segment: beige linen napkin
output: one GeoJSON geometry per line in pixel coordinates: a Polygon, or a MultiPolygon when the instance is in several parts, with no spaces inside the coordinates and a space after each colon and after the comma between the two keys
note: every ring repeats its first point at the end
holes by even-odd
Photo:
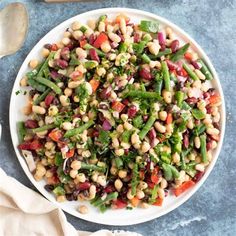
{"type": "Polygon", "coordinates": [[[26,187],[13,178],[6,175],[6,174],[0,167],[0,235],[3,236],[141,236],[140,234],[129,232],[113,232],[106,230],[102,230],[92,233],[81,231],[77,231],[71,224],[67,222],[66,218],[62,210],[58,208],[39,194],[26,187]]]}

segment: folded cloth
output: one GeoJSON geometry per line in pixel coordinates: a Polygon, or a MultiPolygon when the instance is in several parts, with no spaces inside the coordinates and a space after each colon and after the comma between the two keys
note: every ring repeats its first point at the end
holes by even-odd
{"type": "Polygon", "coordinates": [[[7,176],[5,172],[0,167],[0,235],[3,236],[61,236],[70,236],[141,236],[140,234],[136,233],[120,231],[118,232],[113,232],[106,230],[101,230],[93,233],[82,231],[78,231],[69,223],[67,221],[63,211],[47,200],[39,194],[26,187],[12,177],[7,176]]]}

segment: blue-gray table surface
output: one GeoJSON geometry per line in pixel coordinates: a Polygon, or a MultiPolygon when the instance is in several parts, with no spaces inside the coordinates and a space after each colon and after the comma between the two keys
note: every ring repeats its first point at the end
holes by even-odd
{"type": "MultiPolygon", "coordinates": [[[[135,8],[152,12],[164,17],[180,26],[200,44],[212,61],[219,75],[224,92],[226,102],[227,116],[226,132],[223,147],[218,160],[212,172],[207,180],[204,184],[191,199],[177,209],[166,215],[154,220],[142,224],[124,227],[115,227],[96,224],[84,221],[67,214],[68,221],[77,228],[82,230],[95,231],[102,228],[131,230],[147,235],[166,235],[170,236],[175,235],[236,235],[236,152],[235,143],[236,131],[235,127],[236,111],[236,91],[236,62],[236,36],[235,32],[236,26],[236,0],[141,0],[137,1],[133,0],[111,0],[56,4],[49,4],[45,3],[41,0],[24,0],[19,2],[25,3],[28,10],[30,23],[29,30],[24,46],[15,55],[7,56],[0,60],[0,121],[3,126],[3,131],[2,140],[0,146],[0,166],[10,175],[14,177],[27,186],[34,189],[32,185],[24,173],[16,158],[11,141],[9,127],[8,116],[10,96],[14,80],[23,61],[29,52],[42,36],[61,22],[71,17],[80,13],[95,9],[107,7],[124,7],[135,8]]],[[[0,9],[13,0],[4,0],[0,2],[0,9]]]]}

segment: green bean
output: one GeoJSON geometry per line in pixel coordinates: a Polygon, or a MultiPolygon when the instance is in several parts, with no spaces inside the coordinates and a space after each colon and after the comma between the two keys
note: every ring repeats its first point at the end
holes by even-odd
{"type": "Polygon", "coordinates": [[[33,88],[40,92],[44,92],[46,90],[46,86],[37,82],[37,81],[32,78],[29,78],[27,81],[28,84],[33,88]]]}
{"type": "Polygon", "coordinates": [[[133,131],[131,130],[126,130],[122,133],[121,138],[122,142],[127,143],[129,143],[131,135],[132,135],[133,131]]]}
{"type": "Polygon", "coordinates": [[[47,58],[42,65],[37,75],[36,76],[38,77],[42,77],[44,75],[44,71],[48,68],[48,64],[49,60],[50,60],[54,57],[55,53],[56,52],[51,52],[47,58]]]}
{"type": "Polygon", "coordinates": [[[100,50],[87,43],[87,44],[84,45],[84,49],[88,50],[94,48],[92,49],[96,49],[95,50],[99,56],[104,57],[105,55],[105,53],[104,53],[100,50]]]}
{"type": "Polygon", "coordinates": [[[94,123],[94,121],[90,120],[88,122],[81,126],[77,128],[69,130],[64,134],[64,137],[67,138],[74,136],[81,133],[85,130],[92,126],[94,123]]]}
{"type": "Polygon", "coordinates": [[[194,80],[199,80],[198,76],[193,72],[187,64],[183,63],[183,67],[191,78],[194,80]]]}
{"type": "Polygon", "coordinates": [[[178,178],[180,175],[178,171],[174,166],[170,165],[169,166],[170,170],[171,168],[172,173],[175,178],[178,178]]]}
{"type": "Polygon", "coordinates": [[[180,48],[179,49],[178,51],[171,55],[170,59],[174,62],[178,61],[180,58],[184,56],[184,55],[187,51],[190,45],[188,42],[187,44],[186,44],[180,48]]]}
{"type": "Polygon", "coordinates": [[[133,120],[133,123],[134,127],[140,129],[141,128],[143,124],[143,120],[142,115],[140,115],[136,116],[133,120]]]}
{"type": "Polygon", "coordinates": [[[62,92],[60,88],[53,82],[49,80],[42,77],[38,77],[38,75],[35,79],[36,81],[50,88],[57,94],[61,94],[62,92]]]}
{"type": "Polygon", "coordinates": [[[206,65],[203,61],[204,60],[198,59],[197,62],[199,62],[201,65],[201,69],[200,67],[201,72],[205,75],[207,80],[212,80],[213,78],[213,77],[210,71],[206,65]]]}
{"type": "Polygon", "coordinates": [[[82,26],[81,26],[79,30],[83,32],[84,34],[86,32],[87,28],[88,27],[82,26]]]}
{"type": "Polygon", "coordinates": [[[19,141],[20,143],[24,141],[24,138],[26,134],[26,130],[24,122],[22,121],[23,122],[18,122],[17,125],[18,131],[19,141]]]}
{"type": "Polygon", "coordinates": [[[175,97],[177,102],[177,106],[181,108],[182,108],[182,106],[184,98],[184,93],[182,91],[178,91],[175,93],[175,97]]]}
{"type": "Polygon", "coordinates": [[[50,92],[51,90],[49,87],[48,89],[44,91],[41,95],[37,97],[35,101],[32,103],[35,105],[39,104],[42,100],[43,101],[50,92]]]}
{"type": "Polygon", "coordinates": [[[148,56],[148,55],[144,53],[144,55],[143,53],[141,57],[144,62],[149,64],[151,61],[151,60],[148,56]]]}
{"type": "Polygon", "coordinates": [[[200,136],[200,147],[202,159],[202,162],[205,163],[208,161],[207,155],[206,144],[206,134],[205,136],[204,134],[200,136]]]}
{"type": "Polygon", "coordinates": [[[157,74],[155,80],[154,89],[156,93],[160,96],[161,96],[162,89],[163,85],[163,81],[159,74],[157,74]]]}
{"type": "Polygon", "coordinates": [[[169,165],[165,163],[162,163],[162,167],[164,172],[164,176],[167,181],[168,181],[172,180],[173,176],[172,171],[169,167],[169,165]]]}
{"type": "Polygon", "coordinates": [[[120,44],[119,48],[119,52],[122,53],[126,52],[128,49],[128,48],[127,44],[123,42],[123,43],[120,44]]]}
{"type": "Polygon", "coordinates": [[[81,163],[81,169],[88,170],[95,170],[93,171],[103,172],[103,174],[106,170],[106,168],[104,167],[99,166],[92,164],[81,163]]]}
{"type": "Polygon", "coordinates": [[[53,192],[56,196],[65,195],[65,189],[61,186],[56,186],[58,187],[54,188],[53,192]]]}
{"type": "Polygon", "coordinates": [[[54,124],[47,124],[49,125],[45,125],[37,128],[31,129],[33,132],[34,133],[36,133],[44,131],[55,128],[57,126],[54,124]]]}
{"type": "Polygon", "coordinates": [[[30,71],[26,73],[26,77],[29,79],[33,79],[38,73],[43,64],[44,63],[40,63],[36,68],[31,71],[30,71]]]}
{"type": "Polygon", "coordinates": [[[164,51],[160,51],[156,56],[154,55],[148,55],[150,59],[154,60],[163,56],[168,55],[172,53],[172,50],[170,48],[166,48],[164,51]]]}
{"type": "Polygon", "coordinates": [[[137,188],[136,190],[139,181],[138,180],[138,173],[139,175],[138,169],[138,165],[139,164],[135,163],[132,170],[132,174],[131,187],[131,193],[134,197],[136,194],[136,192],[137,188]]]}
{"type": "Polygon", "coordinates": [[[84,64],[85,68],[88,69],[92,69],[96,67],[97,67],[98,64],[97,61],[91,60],[90,61],[86,61],[84,64]]]}
{"type": "Polygon", "coordinates": [[[161,64],[163,76],[165,88],[167,91],[170,91],[171,87],[170,86],[170,78],[169,71],[166,61],[162,61],[161,64]]]}
{"type": "Polygon", "coordinates": [[[109,194],[108,194],[106,198],[103,200],[100,198],[99,198],[94,202],[92,204],[97,207],[100,206],[108,201],[110,201],[116,199],[117,199],[118,195],[118,194],[117,192],[113,192],[109,194]]]}
{"type": "Polygon", "coordinates": [[[157,189],[158,191],[159,186],[157,185],[155,185],[151,192],[151,196],[149,200],[149,203],[152,204],[156,201],[158,194],[157,189]]]}
{"type": "Polygon", "coordinates": [[[156,119],[156,117],[152,115],[151,115],[148,120],[144,127],[143,128],[139,133],[139,136],[142,141],[146,135],[150,130],[152,127],[156,119]]]}
{"type": "Polygon", "coordinates": [[[159,101],[163,99],[162,98],[158,93],[154,92],[148,92],[133,90],[132,90],[128,92],[123,96],[126,97],[132,97],[136,98],[149,99],[154,99],[159,101]]]}
{"type": "Polygon", "coordinates": [[[123,168],[123,162],[121,158],[120,157],[116,157],[118,158],[115,158],[115,163],[117,168],[120,169],[122,166],[123,168]]]}

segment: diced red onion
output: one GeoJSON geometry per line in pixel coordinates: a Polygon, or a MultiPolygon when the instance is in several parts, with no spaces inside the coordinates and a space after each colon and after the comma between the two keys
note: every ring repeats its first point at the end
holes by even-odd
{"type": "Polygon", "coordinates": [[[176,70],[180,69],[178,64],[173,62],[169,60],[166,60],[167,65],[169,69],[173,71],[176,70]]]}
{"type": "Polygon", "coordinates": [[[91,59],[97,61],[99,64],[100,60],[100,59],[95,49],[93,48],[92,47],[89,51],[89,56],[90,54],[91,59]]]}
{"type": "Polygon", "coordinates": [[[91,34],[89,38],[89,44],[93,45],[96,39],[96,36],[93,34],[91,34]]]}
{"type": "Polygon", "coordinates": [[[199,182],[202,177],[203,177],[204,173],[205,172],[198,171],[194,177],[193,180],[195,182],[199,182]]]}
{"type": "Polygon", "coordinates": [[[138,110],[136,106],[135,105],[131,105],[128,109],[128,117],[130,118],[134,118],[138,110]]]}
{"type": "Polygon", "coordinates": [[[183,144],[185,148],[188,148],[189,144],[189,137],[187,133],[186,132],[183,136],[183,144]]]}
{"type": "Polygon", "coordinates": [[[63,59],[67,61],[70,59],[70,51],[68,47],[64,47],[64,49],[63,47],[60,54],[63,59]]]}
{"type": "Polygon", "coordinates": [[[111,125],[107,119],[106,118],[103,122],[102,126],[103,130],[107,131],[111,130],[112,126],[111,125]]]}
{"type": "Polygon", "coordinates": [[[196,61],[191,61],[191,63],[195,69],[200,69],[201,67],[201,65],[196,61]]]}
{"type": "Polygon", "coordinates": [[[68,67],[68,62],[65,60],[60,59],[56,59],[55,62],[56,65],[62,69],[64,69],[68,67]]]}
{"type": "Polygon", "coordinates": [[[61,76],[58,72],[53,70],[53,71],[50,72],[50,74],[51,78],[55,80],[56,79],[60,78],[61,76]]]}
{"type": "Polygon", "coordinates": [[[108,88],[104,88],[101,92],[100,95],[101,99],[108,99],[110,97],[112,88],[110,87],[106,87],[108,88]]]}
{"type": "Polygon", "coordinates": [[[162,32],[158,32],[157,37],[162,50],[166,49],[165,48],[165,38],[163,33],[162,32]]]}

